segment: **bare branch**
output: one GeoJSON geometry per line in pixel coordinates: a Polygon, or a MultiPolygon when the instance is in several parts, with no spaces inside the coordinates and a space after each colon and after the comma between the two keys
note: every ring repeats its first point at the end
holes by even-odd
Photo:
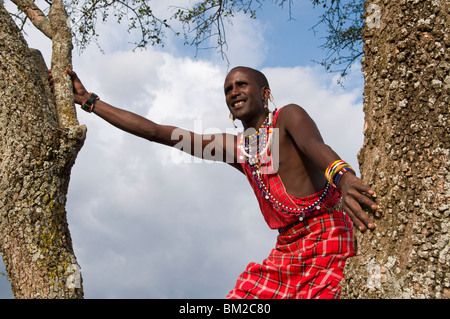
{"type": "Polygon", "coordinates": [[[249,14],[250,18],[255,19],[257,10],[262,6],[261,1],[257,0],[228,1],[226,0],[204,0],[197,3],[191,8],[176,7],[177,11],[172,18],[178,20],[182,23],[184,32],[185,43],[194,46],[198,49],[202,49],[200,46],[207,44],[211,38],[216,38],[216,43],[215,48],[219,51],[223,58],[226,59],[227,40],[225,33],[225,21],[230,22],[234,15],[240,12],[245,14],[249,14]]]}
{"type": "Polygon", "coordinates": [[[45,35],[52,40],[52,29],[49,21],[45,15],[37,6],[33,1],[29,0],[10,0],[18,6],[21,11],[23,11],[37,29],[41,31],[45,35]]]}
{"type": "Polygon", "coordinates": [[[317,23],[311,28],[316,34],[316,28],[320,25],[327,27],[327,35],[324,42],[320,47],[326,51],[326,55],[320,63],[329,72],[339,72],[342,79],[346,76],[348,71],[353,63],[362,56],[362,36],[364,0],[350,0],[346,1],[338,0],[312,0],[314,7],[320,6],[325,10],[317,23]]]}
{"type": "Polygon", "coordinates": [[[96,42],[98,35],[96,28],[96,23],[100,21],[104,22],[114,17],[118,23],[124,22],[128,24],[128,32],[135,30],[141,33],[139,40],[135,42],[136,48],[151,45],[164,45],[163,39],[167,30],[173,31],[174,35],[178,35],[167,22],[167,20],[156,17],[151,9],[150,2],[145,0],[82,0],[70,0],[68,8],[73,11],[70,14],[72,21],[73,29],[75,36],[74,41],[80,51],[84,50],[88,44],[93,40],[96,42]]]}

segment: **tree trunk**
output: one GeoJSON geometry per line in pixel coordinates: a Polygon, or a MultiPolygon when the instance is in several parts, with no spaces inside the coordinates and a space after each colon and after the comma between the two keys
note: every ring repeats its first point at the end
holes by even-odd
{"type": "Polygon", "coordinates": [[[29,49],[22,35],[0,1],[0,249],[10,282],[13,294],[17,298],[83,298],[80,271],[73,250],[66,218],[65,204],[71,168],[80,149],[84,142],[86,131],[85,126],[79,126],[70,113],[73,106],[66,103],[66,110],[57,111],[57,104],[50,90],[47,79],[48,73],[42,57],[38,51],[29,49]]]}
{"type": "Polygon", "coordinates": [[[387,1],[367,0],[366,5],[366,22],[363,34],[364,45],[363,72],[365,78],[364,97],[365,127],[365,141],[358,157],[363,181],[375,189],[381,209],[375,216],[377,227],[374,231],[356,234],[358,256],[349,260],[346,264],[342,298],[450,298],[450,274],[449,143],[450,139],[448,118],[450,88],[449,25],[450,3],[446,0],[409,0],[387,1]]]}

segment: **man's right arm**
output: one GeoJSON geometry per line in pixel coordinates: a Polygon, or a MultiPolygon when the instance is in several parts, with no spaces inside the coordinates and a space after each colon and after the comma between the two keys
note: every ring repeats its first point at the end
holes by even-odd
{"type": "Polygon", "coordinates": [[[96,100],[94,103],[93,113],[97,115],[114,126],[122,130],[132,134],[146,139],[153,142],[157,142],[165,145],[174,146],[178,141],[172,141],[171,137],[173,130],[178,128],[171,126],[159,125],[146,118],[134,113],[113,106],[101,100],[96,100]]]}
{"type": "MultiPolygon", "coordinates": [[[[213,160],[225,162],[242,171],[240,166],[237,162],[236,145],[237,140],[236,136],[225,134],[218,134],[206,135],[198,134],[173,126],[158,124],[146,118],[134,113],[113,106],[101,100],[94,100],[94,106],[92,112],[116,127],[122,130],[150,141],[173,147],[177,147],[193,156],[213,160]]],[[[75,72],[67,68],[66,71],[71,77],[73,82],[75,103],[82,105],[85,100],[89,97],[90,93],[86,90],[75,72]]]]}
{"type": "MultiPolygon", "coordinates": [[[[127,132],[151,141],[173,146],[170,144],[172,132],[176,127],[162,126],[157,124],[139,115],[113,106],[101,100],[97,99],[93,101],[94,106],[92,112],[116,127],[127,132]]],[[[73,90],[75,103],[81,105],[89,98],[90,94],[85,88],[81,81],[73,70],[67,68],[66,71],[71,77],[73,82],[73,90]]],[[[50,72],[50,85],[53,84],[52,80],[51,69],[50,72]]]]}

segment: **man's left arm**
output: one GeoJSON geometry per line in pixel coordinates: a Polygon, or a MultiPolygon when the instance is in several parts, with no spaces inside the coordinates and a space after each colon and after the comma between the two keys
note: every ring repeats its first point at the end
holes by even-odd
{"type": "MultiPolygon", "coordinates": [[[[325,144],[317,127],[314,122],[304,109],[297,105],[292,104],[284,107],[280,112],[279,119],[282,124],[280,128],[286,130],[296,143],[298,148],[318,167],[325,173],[326,169],[334,162],[341,159],[329,146],[325,144]]],[[[362,209],[362,205],[370,208],[375,211],[379,206],[370,198],[375,196],[374,190],[362,183],[357,176],[350,172],[344,172],[336,186],[342,191],[343,198],[342,201],[344,210],[349,214],[356,226],[363,232],[367,228],[374,229],[375,225],[366,212],[362,209]]]]}

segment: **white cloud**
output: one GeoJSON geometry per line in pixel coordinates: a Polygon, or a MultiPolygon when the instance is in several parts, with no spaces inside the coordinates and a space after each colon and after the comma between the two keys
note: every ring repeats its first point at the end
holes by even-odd
{"type": "Polygon", "coordinates": [[[223,86],[224,74],[223,70],[209,62],[199,60],[197,61],[187,58],[176,58],[172,56],[166,56],[164,65],[159,68],[157,74],[160,84],[158,87],[148,87],[148,91],[157,97],[151,102],[151,107],[149,114],[158,121],[165,120],[178,120],[182,118],[195,119],[203,118],[203,115],[221,113],[226,117],[228,112],[225,105],[221,88],[223,86]]]}
{"type": "Polygon", "coordinates": [[[249,17],[240,12],[233,19],[230,24],[226,24],[225,31],[226,40],[228,45],[228,50],[226,53],[232,66],[246,66],[254,68],[259,68],[266,56],[268,45],[264,37],[266,27],[260,20],[254,20],[249,23],[249,17]]]}

